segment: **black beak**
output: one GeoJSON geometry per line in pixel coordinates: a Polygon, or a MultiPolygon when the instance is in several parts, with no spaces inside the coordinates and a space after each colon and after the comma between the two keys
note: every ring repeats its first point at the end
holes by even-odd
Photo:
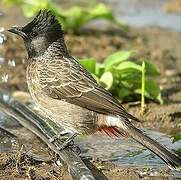
{"type": "Polygon", "coordinates": [[[24,39],[28,36],[22,31],[22,28],[17,27],[13,27],[7,31],[10,31],[8,32],[14,33],[20,36],[24,39]]]}

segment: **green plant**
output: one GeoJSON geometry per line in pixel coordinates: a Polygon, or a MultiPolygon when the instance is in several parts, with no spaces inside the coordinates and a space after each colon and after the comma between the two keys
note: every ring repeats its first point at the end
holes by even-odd
{"type": "MultiPolygon", "coordinates": [[[[181,133],[180,132],[175,134],[171,137],[173,138],[172,143],[174,143],[178,141],[181,141],[181,133]]],[[[181,148],[177,148],[179,149],[175,150],[175,153],[181,157],[181,148]]],[[[177,127],[180,128],[181,128],[181,123],[177,124],[177,127]]]]}
{"type": "Polygon", "coordinates": [[[173,143],[181,140],[181,133],[179,133],[172,136],[173,138],[173,142],[172,140],[173,143]]]}
{"type": "Polygon", "coordinates": [[[141,91],[142,89],[141,94],[141,110],[142,116],[144,114],[145,102],[145,70],[146,72],[145,67],[145,63],[143,60],[142,65],[142,84],[141,91]]]}
{"type": "MultiPolygon", "coordinates": [[[[178,134],[174,134],[172,137],[173,139],[172,143],[173,141],[173,143],[181,140],[181,133],[176,133],[178,134]]],[[[178,125],[177,123],[177,127],[181,129],[181,123],[179,123],[178,125]]]]}
{"type": "Polygon", "coordinates": [[[144,107],[144,97],[163,103],[161,96],[161,92],[159,86],[152,78],[152,77],[160,75],[158,71],[154,64],[152,64],[149,60],[145,60],[142,67],[142,61],[131,61],[131,57],[136,51],[118,51],[107,57],[102,64],[96,63],[96,60],[91,58],[86,58],[79,61],[89,72],[91,72],[99,84],[101,84],[104,88],[108,90],[116,97],[124,101],[133,101],[139,99],[141,94],[144,107]]]}
{"type": "Polygon", "coordinates": [[[77,32],[80,28],[82,26],[93,20],[98,19],[104,19],[112,22],[116,24],[125,30],[127,29],[127,26],[122,23],[115,18],[113,14],[111,9],[105,5],[101,3],[96,4],[95,2],[94,5],[86,7],[75,6],[71,8],[66,10],[58,6],[51,1],[53,0],[3,0],[4,3],[10,5],[16,5],[21,6],[22,9],[25,16],[30,17],[31,17],[37,13],[40,9],[48,9],[52,11],[57,17],[58,19],[61,23],[63,27],[64,31],[70,31],[77,32]]]}

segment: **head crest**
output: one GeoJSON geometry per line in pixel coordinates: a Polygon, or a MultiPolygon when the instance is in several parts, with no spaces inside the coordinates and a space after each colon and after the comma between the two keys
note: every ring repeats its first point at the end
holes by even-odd
{"type": "Polygon", "coordinates": [[[32,33],[30,32],[35,32],[39,33],[44,32],[56,32],[57,35],[63,33],[61,27],[61,26],[56,18],[52,13],[51,11],[45,10],[40,10],[34,19],[29,23],[22,28],[22,31],[26,33],[27,34],[32,33]]]}

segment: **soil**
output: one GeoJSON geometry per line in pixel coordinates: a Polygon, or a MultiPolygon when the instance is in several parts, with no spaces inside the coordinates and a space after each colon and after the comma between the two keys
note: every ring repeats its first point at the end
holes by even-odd
{"type": "Polygon", "coordinates": [[[169,2],[165,4],[164,9],[169,12],[174,13],[172,12],[177,13],[181,13],[181,1],[179,0],[173,0],[169,1],[169,2]]]}
{"type": "MultiPolygon", "coordinates": [[[[180,130],[175,126],[181,122],[181,55],[180,51],[181,47],[181,33],[174,32],[156,27],[148,27],[146,28],[131,28],[128,33],[123,33],[116,30],[112,31],[99,32],[92,30],[88,32],[84,31],[81,35],[74,35],[66,34],[65,37],[68,48],[73,56],[77,58],[94,57],[97,61],[102,62],[105,57],[118,50],[138,50],[138,57],[143,58],[148,58],[152,60],[160,70],[161,75],[157,80],[161,86],[165,103],[162,105],[152,102],[148,102],[144,116],[140,116],[140,105],[132,103],[125,103],[125,107],[134,115],[140,118],[142,121],[136,125],[139,127],[145,127],[172,134],[180,130]]],[[[17,171],[17,163],[19,160],[18,152],[16,153],[0,153],[0,179],[4,180],[27,179],[70,179],[68,172],[66,167],[62,167],[56,166],[54,162],[34,163],[32,164],[24,159],[23,164],[23,172],[17,171]]],[[[7,73],[9,77],[7,82],[1,84],[2,87],[13,92],[16,91],[23,91],[28,92],[25,78],[26,54],[23,41],[19,38],[6,32],[7,39],[2,47],[1,45],[0,48],[1,56],[5,57],[5,61],[1,64],[3,72],[0,72],[2,74],[7,73]],[[16,66],[14,67],[10,65],[9,61],[15,61],[16,66]]],[[[116,166],[110,163],[99,162],[95,161],[94,164],[99,167],[108,179],[129,179],[141,179],[142,177],[137,169],[116,166]]],[[[147,179],[168,179],[169,170],[162,170],[154,177],[147,175],[143,177],[147,179]]],[[[106,177],[99,177],[96,179],[103,179],[106,177]]]]}
{"type": "MultiPolygon", "coordinates": [[[[59,166],[51,160],[46,162],[36,161],[23,154],[20,156],[19,152],[15,153],[0,153],[0,180],[22,180],[26,179],[39,180],[51,180],[49,179],[58,180],[67,180],[71,179],[66,166],[67,165],[59,166]]],[[[94,176],[98,180],[105,180],[109,179],[114,180],[126,180],[124,179],[133,180],[146,179],[153,180],[151,179],[157,180],[168,179],[170,176],[170,169],[162,169],[158,172],[153,172],[148,168],[141,170],[138,168],[122,167],[114,165],[109,162],[101,162],[100,159],[92,162],[100,171],[95,170],[91,165],[90,168],[88,163],[87,165],[91,170],[94,176]]]]}

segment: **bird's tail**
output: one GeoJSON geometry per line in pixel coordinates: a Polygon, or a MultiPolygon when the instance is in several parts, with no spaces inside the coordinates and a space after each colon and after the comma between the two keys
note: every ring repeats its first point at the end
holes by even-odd
{"type": "Polygon", "coordinates": [[[171,169],[180,170],[181,170],[181,158],[180,158],[172,152],[168,150],[163,146],[156,141],[147,136],[146,134],[132,125],[130,121],[121,117],[115,117],[107,116],[106,121],[104,121],[107,126],[108,127],[103,129],[105,133],[109,135],[113,135],[120,136],[118,135],[128,136],[132,138],[136,141],[141,144],[145,147],[147,148],[162,159],[171,169]]]}
{"type": "MultiPolygon", "coordinates": [[[[124,129],[129,136],[133,138],[133,139],[147,148],[162,159],[171,169],[178,170],[178,171],[181,170],[181,159],[173,153],[168,150],[163,146],[156,141],[147,136],[147,135],[140,130],[135,127],[130,123],[127,121],[123,123],[125,127],[124,129]]],[[[120,127],[122,130],[123,124],[121,119],[120,127]]]]}

